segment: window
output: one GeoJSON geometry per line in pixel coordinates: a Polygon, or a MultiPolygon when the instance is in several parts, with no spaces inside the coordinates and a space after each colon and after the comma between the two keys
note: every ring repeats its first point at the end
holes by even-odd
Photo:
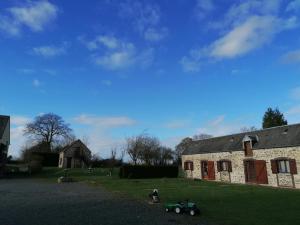
{"type": "Polygon", "coordinates": [[[245,157],[246,156],[253,156],[252,147],[251,146],[251,142],[249,141],[248,141],[244,142],[245,157]]]}
{"type": "Polygon", "coordinates": [[[297,164],[295,159],[283,158],[279,158],[271,160],[271,165],[272,173],[275,174],[282,173],[297,174],[297,164]]]}
{"type": "Polygon", "coordinates": [[[191,161],[188,161],[184,162],[184,170],[193,170],[193,162],[191,161]]]}
{"type": "Polygon", "coordinates": [[[289,160],[279,160],[277,161],[278,167],[278,172],[281,173],[290,173],[290,165],[289,160]]]}
{"type": "Polygon", "coordinates": [[[207,161],[203,161],[202,164],[202,172],[204,177],[207,176],[208,176],[208,162],[207,161]]]}
{"type": "Polygon", "coordinates": [[[232,168],[231,161],[227,160],[221,160],[217,162],[218,172],[225,171],[232,172],[232,168]]]}

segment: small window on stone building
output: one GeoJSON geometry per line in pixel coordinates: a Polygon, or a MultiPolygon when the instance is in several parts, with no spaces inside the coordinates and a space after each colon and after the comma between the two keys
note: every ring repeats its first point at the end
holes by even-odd
{"type": "Polygon", "coordinates": [[[184,170],[189,170],[193,171],[193,162],[191,161],[187,161],[185,162],[184,163],[184,170]]]}
{"type": "Polygon", "coordinates": [[[296,161],[295,159],[281,158],[277,158],[279,159],[275,159],[271,160],[271,166],[272,172],[273,174],[282,173],[297,174],[297,166],[296,161]]]}
{"type": "Polygon", "coordinates": [[[251,143],[250,141],[246,141],[245,143],[244,141],[244,146],[245,156],[253,156],[253,153],[251,143]]]}
{"type": "Polygon", "coordinates": [[[278,169],[279,173],[290,173],[290,167],[289,160],[278,160],[278,169]]]}
{"type": "Polygon", "coordinates": [[[232,172],[232,166],[231,161],[227,160],[221,160],[217,162],[217,166],[218,172],[225,171],[232,172]]]}

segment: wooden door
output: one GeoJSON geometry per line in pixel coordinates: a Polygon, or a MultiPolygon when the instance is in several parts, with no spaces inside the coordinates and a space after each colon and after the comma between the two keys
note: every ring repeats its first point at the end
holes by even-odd
{"type": "Polygon", "coordinates": [[[215,172],[214,161],[208,161],[208,179],[211,180],[215,180],[215,172]]]}
{"type": "Polygon", "coordinates": [[[255,162],[256,178],[256,182],[259,184],[268,184],[268,179],[266,165],[266,161],[262,160],[256,160],[255,162]]]}
{"type": "Polygon", "coordinates": [[[67,168],[71,168],[72,158],[73,157],[67,157],[67,168]]]}
{"type": "Polygon", "coordinates": [[[245,179],[246,183],[256,183],[256,176],[255,165],[255,161],[253,160],[247,160],[249,161],[244,161],[244,167],[245,179]]]}
{"type": "Polygon", "coordinates": [[[209,178],[208,175],[208,161],[201,161],[201,167],[202,179],[208,179],[209,178]]]}

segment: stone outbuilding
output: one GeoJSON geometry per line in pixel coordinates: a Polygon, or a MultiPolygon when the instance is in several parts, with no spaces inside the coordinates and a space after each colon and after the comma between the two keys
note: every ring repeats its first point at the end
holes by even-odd
{"type": "Polygon", "coordinates": [[[234,183],[245,183],[267,185],[277,187],[285,187],[300,188],[300,176],[298,172],[300,169],[300,124],[294,124],[255,131],[230,135],[191,142],[188,148],[182,153],[182,166],[188,178],[220,181],[234,183]]]}
{"type": "Polygon", "coordinates": [[[58,167],[61,168],[85,168],[89,166],[89,164],[91,157],[91,152],[89,148],[80,140],[77,140],[62,149],[59,153],[59,162],[58,167]]]}

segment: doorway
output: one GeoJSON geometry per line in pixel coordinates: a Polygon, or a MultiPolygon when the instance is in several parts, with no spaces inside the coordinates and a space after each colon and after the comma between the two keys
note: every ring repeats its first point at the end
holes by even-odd
{"type": "Polygon", "coordinates": [[[244,163],[245,181],[247,183],[266,184],[268,184],[267,170],[266,167],[266,161],[262,160],[245,160],[244,163]]]}
{"type": "Polygon", "coordinates": [[[72,157],[67,157],[67,168],[71,168],[72,162],[72,157]]]}
{"type": "Polygon", "coordinates": [[[201,161],[201,167],[202,179],[211,180],[215,180],[215,174],[214,161],[201,161]]]}

